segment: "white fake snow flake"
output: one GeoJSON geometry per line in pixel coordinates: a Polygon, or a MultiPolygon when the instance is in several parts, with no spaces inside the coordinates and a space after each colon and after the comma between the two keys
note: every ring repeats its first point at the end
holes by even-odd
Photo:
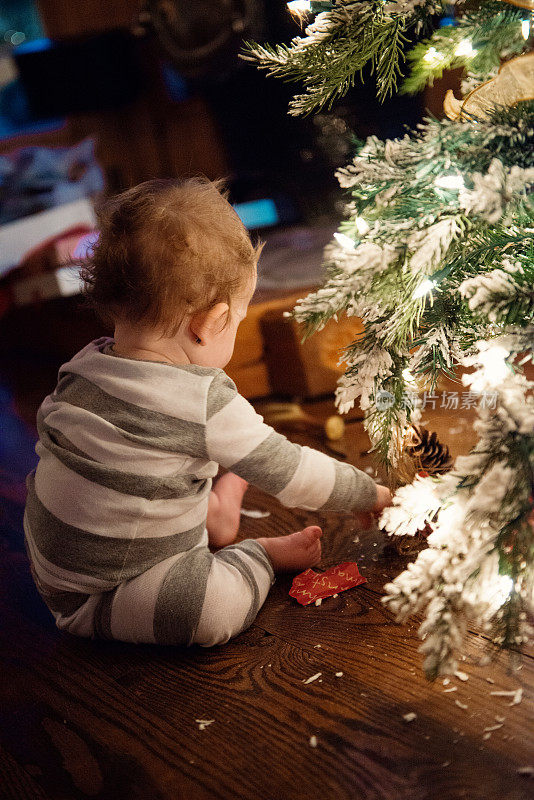
{"type": "Polygon", "coordinates": [[[457,691],[457,687],[455,686],[453,686],[453,687],[445,689],[444,688],[444,693],[448,693],[452,692],[457,691]]]}
{"type": "Polygon", "coordinates": [[[461,702],[457,699],[455,699],[455,704],[459,707],[465,710],[466,709],[468,708],[468,705],[461,702]]]}
{"type": "Polygon", "coordinates": [[[316,644],[314,647],[314,649],[321,648],[321,644],[316,644]]]}
{"type": "Polygon", "coordinates": [[[343,676],[343,672],[341,670],[340,672],[336,672],[335,675],[337,677],[341,677],[343,676]]]}
{"type": "Polygon", "coordinates": [[[521,775],[529,776],[530,777],[534,777],[534,766],[524,766],[517,769],[517,773],[521,775]]]}
{"type": "Polygon", "coordinates": [[[403,720],[406,722],[411,722],[417,718],[417,714],[413,712],[409,712],[409,713],[403,715],[403,720]]]}
{"type": "Polygon", "coordinates": [[[322,603],[322,599],[320,598],[316,600],[315,599],[315,604],[316,606],[320,606],[322,603]]]}
{"type": "Polygon", "coordinates": [[[506,691],[494,691],[489,694],[494,696],[511,697],[513,701],[508,705],[512,706],[516,705],[520,703],[522,699],[523,690],[520,686],[520,688],[516,690],[506,691]]]}
{"type": "Polygon", "coordinates": [[[499,729],[503,727],[503,723],[501,723],[491,726],[486,726],[484,729],[485,732],[491,732],[499,729]]]}
{"type": "Polygon", "coordinates": [[[265,511],[253,509],[247,509],[241,508],[241,515],[251,518],[259,519],[271,516],[269,511],[265,511]]]}
{"type": "Polygon", "coordinates": [[[469,677],[466,673],[458,670],[454,673],[456,677],[462,681],[466,682],[469,678],[469,677]]]}
{"type": "Polygon", "coordinates": [[[309,743],[312,748],[316,748],[318,743],[317,737],[314,735],[312,735],[309,740],[309,743]]]}
{"type": "Polygon", "coordinates": [[[199,730],[203,731],[206,727],[215,722],[214,718],[209,720],[205,719],[196,719],[195,721],[198,725],[199,726],[199,730]]]}
{"type": "Polygon", "coordinates": [[[303,680],[303,683],[308,684],[309,684],[321,677],[322,673],[323,672],[319,672],[314,675],[308,678],[303,680]]]}

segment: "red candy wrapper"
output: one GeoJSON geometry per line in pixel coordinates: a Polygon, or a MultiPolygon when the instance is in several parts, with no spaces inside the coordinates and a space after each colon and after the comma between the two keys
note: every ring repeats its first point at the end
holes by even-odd
{"type": "Polygon", "coordinates": [[[367,582],[365,578],[361,575],[355,562],[345,562],[329,569],[323,573],[319,573],[309,568],[294,578],[289,595],[303,605],[309,604],[319,599],[323,599],[339,593],[345,590],[367,582]]]}

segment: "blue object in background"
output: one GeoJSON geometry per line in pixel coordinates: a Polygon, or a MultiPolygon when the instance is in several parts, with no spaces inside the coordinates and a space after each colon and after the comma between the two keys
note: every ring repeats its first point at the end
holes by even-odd
{"type": "Polygon", "coordinates": [[[38,458],[35,452],[36,434],[18,417],[14,408],[10,391],[0,383],[0,540],[12,550],[23,551],[23,520],[25,496],[25,476],[36,466],[38,458]]]}
{"type": "Polygon", "coordinates": [[[105,183],[104,173],[94,154],[94,141],[88,138],[70,147],[39,147],[35,146],[23,148],[6,155],[0,155],[0,225],[32,214],[86,197],[91,197],[103,190],[105,183]]]}
{"type": "Polygon", "coordinates": [[[2,0],[0,7],[0,39],[13,44],[37,39],[43,36],[44,31],[35,0],[2,0]]]}
{"type": "Polygon", "coordinates": [[[9,390],[0,383],[0,415],[2,422],[0,430],[0,472],[11,475],[15,479],[24,479],[28,472],[36,466],[37,456],[34,450],[37,436],[17,415],[13,407],[13,401],[9,390]]]}
{"type": "Polygon", "coordinates": [[[40,133],[61,128],[65,123],[65,118],[57,118],[42,120],[35,119],[31,114],[25,92],[21,82],[17,79],[8,84],[0,90],[0,139],[22,134],[40,133]]]}
{"type": "Polygon", "coordinates": [[[183,102],[191,97],[191,93],[188,81],[168,62],[163,62],[161,66],[163,80],[166,88],[172,101],[178,103],[183,102]]]}
{"type": "Polygon", "coordinates": [[[94,231],[83,236],[78,242],[72,254],[74,260],[77,261],[83,260],[90,256],[94,246],[97,242],[99,238],[99,234],[98,231],[94,231]]]}
{"type": "Polygon", "coordinates": [[[266,198],[257,200],[234,204],[233,207],[236,212],[247,229],[254,229],[274,226],[280,223],[280,217],[274,200],[266,198]]]}

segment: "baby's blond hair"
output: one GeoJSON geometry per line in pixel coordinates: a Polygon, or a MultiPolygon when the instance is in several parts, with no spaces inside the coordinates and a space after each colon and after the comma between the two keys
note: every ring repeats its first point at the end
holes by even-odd
{"type": "Polygon", "coordinates": [[[232,298],[246,290],[255,276],[257,263],[263,244],[253,245],[243,224],[227,200],[220,181],[212,182],[199,177],[181,181],[153,180],[142,183],[108,200],[98,212],[99,238],[81,272],[85,287],[85,296],[102,318],[111,323],[125,319],[158,329],[165,335],[174,335],[184,317],[210,308],[219,302],[231,303],[232,298]]]}

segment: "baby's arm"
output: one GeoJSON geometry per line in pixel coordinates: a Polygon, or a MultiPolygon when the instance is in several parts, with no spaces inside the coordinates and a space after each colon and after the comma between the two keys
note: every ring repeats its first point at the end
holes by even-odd
{"type": "Polygon", "coordinates": [[[352,466],[338,461],[314,449],[293,443],[264,423],[263,419],[243,397],[239,395],[233,382],[222,372],[213,379],[208,397],[206,432],[206,442],[208,457],[280,500],[284,505],[308,510],[327,509],[344,512],[378,510],[380,500],[375,482],[368,475],[352,466]]]}

